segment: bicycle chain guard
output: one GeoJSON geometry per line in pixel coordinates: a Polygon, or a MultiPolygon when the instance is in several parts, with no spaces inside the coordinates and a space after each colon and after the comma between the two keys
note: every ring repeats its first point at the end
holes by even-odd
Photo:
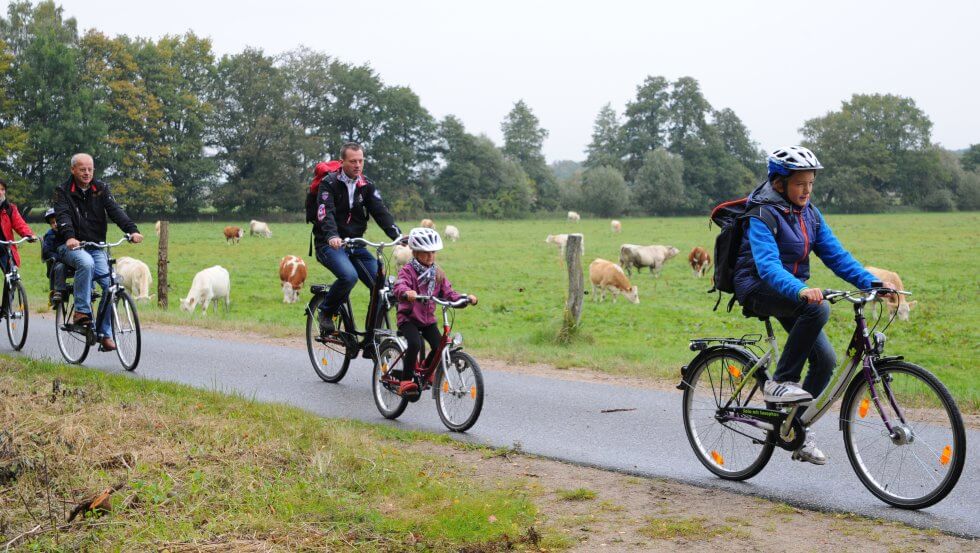
{"type": "Polygon", "coordinates": [[[804,444],[805,437],[805,430],[798,418],[794,418],[791,423],[790,440],[784,440],[780,435],[779,429],[784,423],[789,413],[778,409],[765,409],[753,407],[732,407],[719,411],[719,416],[725,416],[720,413],[725,412],[742,417],[754,420],[773,426],[776,430],[769,432],[769,440],[779,447],[789,451],[794,451],[804,444]]]}

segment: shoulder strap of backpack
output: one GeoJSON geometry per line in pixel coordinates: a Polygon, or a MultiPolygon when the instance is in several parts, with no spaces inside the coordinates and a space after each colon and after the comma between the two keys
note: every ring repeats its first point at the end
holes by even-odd
{"type": "Polygon", "coordinates": [[[746,210],[746,212],[740,217],[746,220],[751,217],[754,217],[766,224],[774,236],[777,235],[779,226],[775,214],[770,210],[761,205],[755,205],[746,210]]]}

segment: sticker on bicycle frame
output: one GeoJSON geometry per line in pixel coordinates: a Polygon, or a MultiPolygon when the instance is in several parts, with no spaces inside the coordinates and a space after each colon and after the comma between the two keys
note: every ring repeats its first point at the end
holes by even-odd
{"type": "Polygon", "coordinates": [[[859,415],[862,419],[866,417],[869,410],[870,404],[870,400],[867,398],[863,398],[859,406],[859,415]]]}
{"type": "Polygon", "coordinates": [[[724,459],[722,455],[715,450],[711,450],[711,455],[713,459],[719,466],[723,466],[724,464],[724,459]]]}
{"type": "Polygon", "coordinates": [[[948,465],[950,461],[952,456],[952,449],[950,445],[946,445],[944,448],[940,457],[940,462],[943,466],[948,465]]]}
{"type": "Polygon", "coordinates": [[[741,370],[737,367],[734,365],[729,364],[727,368],[728,372],[730,373],[732,377],[737,378],[741,378],[742,374],[741,370]]]}

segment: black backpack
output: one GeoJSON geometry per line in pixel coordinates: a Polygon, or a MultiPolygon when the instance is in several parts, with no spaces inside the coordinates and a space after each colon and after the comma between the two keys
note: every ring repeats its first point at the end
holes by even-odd
{"type": "MultiPolygon", "coordinates": [[[[713,223],[721,229],[715,240],[713,286],[707,293],[718,293],[718,298],[713,310],[717,310],[721,300],[721,292],[735,294],[734,273],[748,218],[754,216],[760,218],[768,225],[775,235],[778,228],[777,222],[768,210],[763,210],[761,205],[749,203],[747,197],[721,203],[710,212],[709,229],[713,223]]],[[[728,305],[728,311],[732,310],[735,299],[734,294],[728,305]]]]}

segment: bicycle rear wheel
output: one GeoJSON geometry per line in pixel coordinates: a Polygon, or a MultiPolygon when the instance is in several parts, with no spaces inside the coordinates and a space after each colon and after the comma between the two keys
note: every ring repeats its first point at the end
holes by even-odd
{"type": "Polygon", "coordinates": [[[117,347],[116,352],[121,363],[127,371],[134,371],[139,363],[141,350],[141,337],[139,320],[135,303],[125,290],[120,290],[115,293],[111,307],[111,325],[113,337],[117,347]]]}
{"type": "Polygon", "coordinates": [[[326,382],[335,383],[343,379],[349,367],[351,358],[348,354],[348,349],[345,337],[349,335],[345,316],[339,316],[335,319],[336,333],[320,339],[320,330],[317,318],[319,307],[325,297],[321,296],[312,300],[307,313],[306,338],[309,358],[317,375],[326,382]]]}
{"type": "Polygon", "coordinates": [[[841,412],[846,452],[853,468],[864,485],[881,500],[899,508],[918,509],[930,506],[943,499],[955,486],[961,474],[966,456],[966,435],[961,415],[947,389],[937,378],[924,368],[903,361],[890,361],[876,368],[881,379],[871,389],[863,375],[859,375],[849,387],[841,412]],[[891,433],[885,425],[885,419],[892,426],[891,433]]]}
{"type": "Polygon", "coordinates": [[[8,298],[8,310],[6,316],[6,324],[8,337],[12,347],[16,351],[21,350],[26,342],[29,323],[29,307],[26,293],[22,284],[19,280],[11,283],[8,298]]]}
{"type": "Polygon", "coordinates": [[[387,386],[384,381],[392,371],[404,372],[404,351],[397,340],[385,340],[380,346],[378,359],[374,366],[372,374],[372,393],[376,406],[381,414],[388,419],[395,419],[401,415],[407,407],[408,399],[396,393],[387,386]]]}
{"type": "MultiPolygon", "coordinates": [[[[746,423],[721,419],[727,412],[724,407],[745,375],[757,360],[740,350],[720,348],[708,354],[695,364],[688,367],[683,402],[683,419],[689,442],[700,462],[714,474],[727,480],[744,480],[752,477],[763,469],[771,457],[774,447],[768,431],[746,423]]],[[[729,407],[752,407],[765,409],[761,380],[746,383],[729,407]]]]}
{"type": "Polygon", "coordinates": [[[462,351],[452,351],[450,355],[450,366],[445,370],[441,367],[437,371],[434,383],[434,392],[437,411],[442,422],[449,430],[463,433],[475,424],[481,412],[484,399],[484,385],[480,368],[473,357],[462,351]]]}
{"type": "Polygon", "coordinates": [[[90,345],[87,334],[69,329],[74,327],[70,324],[74,311],[74,303],[70,289],[65,294],[65,299],[56,303],[53,307],[55,312],[56,338],[59,349],[67,362],[71,364],[79,364],[83,362],[89,353],[90,345]]]}

